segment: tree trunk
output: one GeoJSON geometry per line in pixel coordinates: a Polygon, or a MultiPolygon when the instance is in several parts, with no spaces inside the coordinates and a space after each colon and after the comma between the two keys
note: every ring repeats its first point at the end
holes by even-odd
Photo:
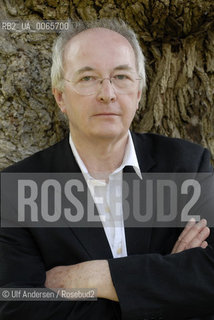
{"type": "MultiPolygon", "coordinates": [[[[47,20],[85,19],[105,17],[118,17],[123,19],[137,32],[147,63],[147,89],[143,94],[140,106],[132,125],[133,130],[141,132],[155,132],[169,136],[187,139],[203,145],[209,148],[214,159],[214,30],[214,5],[213,0],[143,0],[139,1],[129,0],[75,0],[71,1],[47,0],[0,0],[0,17],[2,21],[8,20],[33,20],[40,21],[47,20]]],[[[1,81],[0,90],[0,169],[54,143],[62,138],[67,130],[67,125],[60,113],[51,93],[50,77],[51,57],[51,46],[56,36],[54,32],[47,33],[38,31],[34,33],[25,31],[0,31],[0,76],[1,81]]]]}

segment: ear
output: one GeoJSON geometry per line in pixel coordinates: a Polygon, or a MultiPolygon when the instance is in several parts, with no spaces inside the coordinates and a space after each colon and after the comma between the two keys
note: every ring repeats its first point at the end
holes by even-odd
{"type": "Polygon", "coordinates": [[[63,113],[66,113],[66,107],[64,101],[63,92],[56,88],[53,88],[52,92],[59,107],[63,113]]]}
{"type": "Polygon", "coordinates": [[[137,102],[138,100],[137,106],[137,110],[139,107],[139,103],[141,99],[142,94],[142,90],[138,90],[137,97],[137,102]]]}

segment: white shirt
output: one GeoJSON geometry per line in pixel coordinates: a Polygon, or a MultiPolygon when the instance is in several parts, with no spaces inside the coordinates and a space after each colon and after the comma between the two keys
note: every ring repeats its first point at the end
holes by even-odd
{"type": "Polygon", "coordinates": [[[125,166],[132,166],[138,176],[142,179],[142,177],[130,131],[129,130],[128,141],[126,147],[125,153],[122,164],[112,173],[109,175],[109,179],[108,183],[104,180],[98,180],[93,178],[89,173],[85,165],[80,157],[70,134],[69,138],[69,142],[75,158],[86,181],[88,187],[91,193],[93,199],[97,207],[99,215],[103,225],[106,236],[114,258],[127,256],[127,251],[125,235],[123,214],[122,199],[122,172],[125,166]]]}

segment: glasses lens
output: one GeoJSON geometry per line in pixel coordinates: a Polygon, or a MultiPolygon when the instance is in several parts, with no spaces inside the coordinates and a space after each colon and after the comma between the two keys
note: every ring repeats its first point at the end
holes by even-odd
{"type": "Polygon", "coordinates": [[[104,82],[104,80],[108,80],[112,86],[115,92],[121,94],[126,94],[131,93],[135,89],[136,85],[138,79],[134,78],[133,75],[127,75],[119,74],[121,75],[116,75],[111,78],[98,79],[96,78],[90,77],[86,77],[85,76],[84,81],[79,81],[75,83],[73,83],[73,88],[78,94],[83,95],[89,95],[96,94],[101,88],[104,82]]]}
{"type": "Polygon", "coordinates": [[[75,91],[81,95],[91,95],[96,93],[97,92],[98,92],[100,85],[100,80],[87,77],[85,77],[84,81],[80,81],[74,84],[73,87],[75,91]]]}
{"type": "Polygon", "coordinates": [[[136,80],[130,75],[117,75],[112,78],[112,84],[116,92],[123,94],[126,94],[132,92],[136,85],[136,80]]]}

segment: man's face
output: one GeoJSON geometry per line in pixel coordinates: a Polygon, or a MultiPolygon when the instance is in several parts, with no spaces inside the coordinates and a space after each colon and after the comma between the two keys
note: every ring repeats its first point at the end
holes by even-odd
{"type": "MultiPolygon", "coordinates": [[[[117,93],[113,88],[109,80],[104,80],[98,91],[90,95],[80,95],[72,89],[72,83],[65,81],[63,93],[54,88],[54,94],[57,102],[61,109],[68,117],[71,134],[75,137],[97,141],[100,139],[108,139],[117,141],[126,135],[137,109],[141,94],[139,90],[139,81],[136,80],[131,90],[124,94],[117,93]]],[[[88,81],[89,77],[98,78],[109,78],[113,76],[119,77],[124,74],[134,74],[134,78],[138,78],[136,67],[135,55],[133,50],[127,39],[116,32],[103,28],[93,29],[82,32],[70,40],[65,47],[64,62],[64,78],[76,82],[88,81]]]]}

